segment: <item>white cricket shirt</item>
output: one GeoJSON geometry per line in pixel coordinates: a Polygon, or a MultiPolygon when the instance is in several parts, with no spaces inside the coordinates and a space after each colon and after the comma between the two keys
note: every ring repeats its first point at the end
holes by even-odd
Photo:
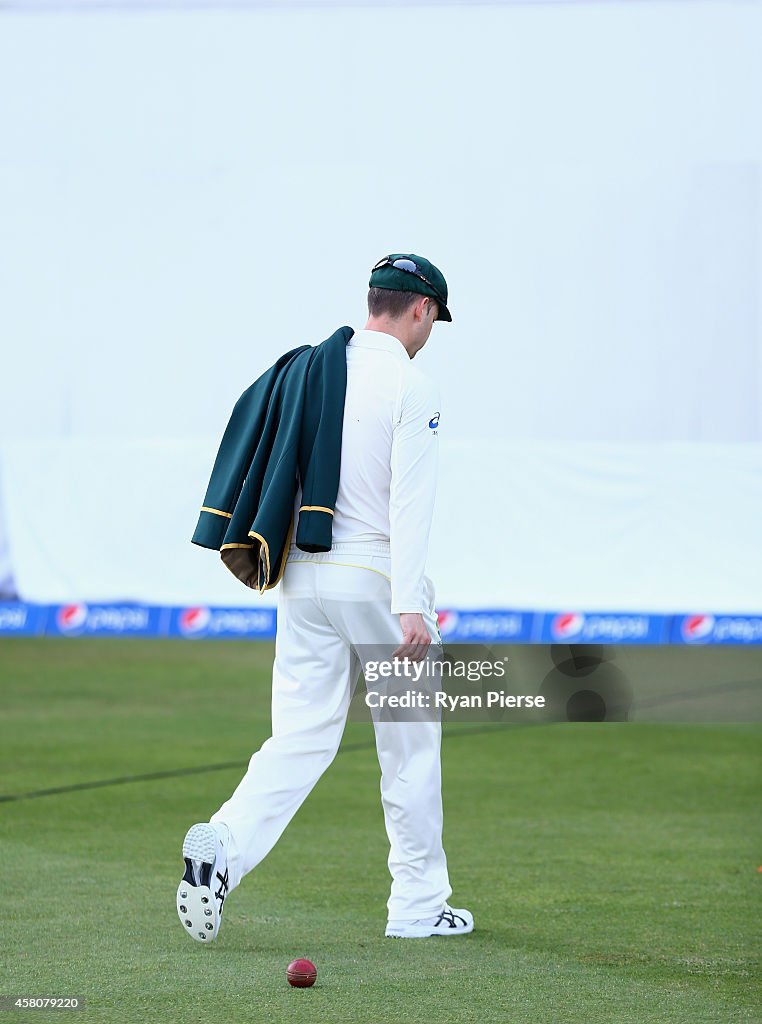
{"type": "Polygon", "coordinates": [[[436,489],[438,446],[439,398],[438,388],[414,366],[401,342],[389,334],[361,329],[354,334],[347,346],[347,385],[343,427],[340,475],[333,525],[333,543],[386,541],[390,544],[392,613],[427,611],[424,581],[426,557],[436,489]]]}

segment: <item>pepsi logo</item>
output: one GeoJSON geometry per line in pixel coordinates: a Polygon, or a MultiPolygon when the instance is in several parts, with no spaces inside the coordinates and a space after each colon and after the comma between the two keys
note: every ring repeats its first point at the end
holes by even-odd
{"type": "Polygon", "coordinates": [[[458,613],[448,610],[443,610],[438,613],[438,623],[440,634],[443,637],[450,634],[456,629],[458,621],[458,613]]]}
{"type": "Polygon", "coordinates": [[[682,622],[681,627],[681,632],[683,639],[687,642],[697,643],[703,641],[712,633],[715,623],[715,619],[713,615],[699,614],[685,617],[682,622]]]}
{"type": "Polygon", "coordinates": [[[211,617],[211,612],[209,608],[205,607],[191,607],[183,610],[180,614],[178,623],[180,632],[186,635],[196,634],[204,630],[208,627],[211,617]]]}
{"type": "Polygon", "coordinates": [[[576,636],[582,632],[585,622],[585,616],[578,613],[563,613],[554,617],[551,626],[551,632],[554,639],[567,639],[571,637],[576,636]]]}
{"type": "Polygon", "coordinates": [[[63,606],[58,609],[56,616],[56,622],[59,629],[63,632],[72,632],[82,628],[87,620],[88,608],[86,604],[82,603],[76,603],[63,606]]]}

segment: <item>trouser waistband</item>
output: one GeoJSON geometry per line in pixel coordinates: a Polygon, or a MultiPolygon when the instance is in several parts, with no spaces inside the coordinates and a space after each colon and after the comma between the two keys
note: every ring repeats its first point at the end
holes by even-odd
{"type": "Polygon", "coordinates": [[[334,555],[357,554],[390,556],[390,543],[383,541],[362,542],[358,541],[347,541],[333,544],[330,551],[314,553],[305,552],[293,546],[289,550],[289,560],[328,560],[334,555]]]}

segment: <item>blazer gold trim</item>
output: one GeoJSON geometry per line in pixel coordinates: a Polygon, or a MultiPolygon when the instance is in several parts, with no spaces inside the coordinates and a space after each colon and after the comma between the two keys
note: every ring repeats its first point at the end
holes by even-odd
{"type": "Polygon", "coordinates": [[[318,511],[326,513],[334,517],[334,510],[327,507],[314,505],[304,505],[300,507],[299,511],[318,511]]]}
{"type": "Polygon", "coordinates": [[[289,554],[289,551],[293,534],[294,522],[294,518],[292,514],[291,521],[280,564],[277,576],[274,580],[270,582],[268,589],[270,589],[279,583],[284,573],[289,554]]]}
{"type": "Polygon", "coordinates": [[[206,506],[202,506],[200,512],[206,512],[222,516],[229,519],[232,519],[232,514],[227,512],[226,512],[206,506]]]}
{"type": "Polygon", "coordinates": [[[258,541],[260,545],[260,550],[264,555],[264,580],[258,588],[262,592],[268,588],[270,580],[270,554],[268,542],[262,535],[251,530],[248,535],[258,541]]]}

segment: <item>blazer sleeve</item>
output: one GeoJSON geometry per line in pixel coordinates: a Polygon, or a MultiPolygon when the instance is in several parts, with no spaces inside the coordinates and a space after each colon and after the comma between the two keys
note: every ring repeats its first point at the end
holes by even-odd
{"type": "Polygon", "coordinates": [[[236,403],[225,431],[218,451],[195,531],[191,543],[218,551],[223,544],[244,482],[254,457],[267,414],[270,398],[278,378],[291,361],[311,346],[301,346],[284,355],[243,393],[236,403]]]}

